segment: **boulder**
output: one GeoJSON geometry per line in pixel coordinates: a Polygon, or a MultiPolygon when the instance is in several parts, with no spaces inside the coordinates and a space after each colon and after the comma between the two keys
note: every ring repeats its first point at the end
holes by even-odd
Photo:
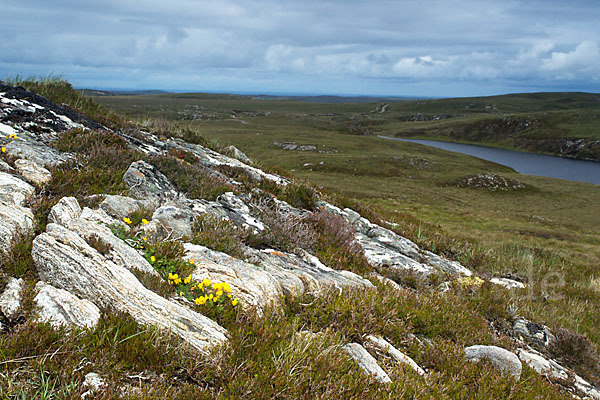
{"type": "Polygon", "coordinates": [[[368,344],[382,352],[386,353],[393,359],[397,362],[407,365],[418,374],[422,376],[426,375],[426,373],[413,359],[401,352],[397,349],[391,344],[380,336],[368,335],[365,339],[368,344]]]}
{"type": "Polygon", "coordinates": [[[141,200],[149,200],[156,206],[167,200],[175,199],[179,196],[177,190],[165,176],[152,165],[142,161],[138,161],[131,164],[123,176],[123,180],[127,186],[132,197],[141,200]]]}
{"type": "Polygon", "coordinates": [[[518,379],[520,377],[522,369],[522,365],[517,355],[505,349],[495,346],[476,345],[465,348],[465,355],[470,361],[479,362],[484,359],[488,361],[498,369],[503,372],[507,373],[518,379]]]}
{"type": "Polygon", "coordinates": [[[145,288],[129,270],[116,264],[93,248],[76,233],[60,225],[51,223],[47,227],[47,231],[34,239],[32,254],[40,279],[60,289],[66,290],[80,298],[89,300],[99,307],[116,310],[130,314],[138,323],[155,326],[169,331],[202,352],[206,351],[211,347],[226,342],[226,331],[215,322],[174,301],[170,301],[145,288]]]}
{"type": "Polygon", "coordinates": [[[437,271],[451,274],[472,275],[471,271],[457,262],[448,260],[433,253],[419,248],[415,243],[403,237],[388,229],[372,223],[353,210],[347,208],[343,210],[326,202],[321,201],[316,204],[333,214],[341,216],[356,230],[355,239],[362,249],[367,260],[374,266],[391,268],[409,271],[424,275],[428,275],[437,271]]]}
{"type": "Polygon", "coordinates": [[[8,164],[2,160],[0,160],[0,172],[14,172],[14,168],[13,168],[8,164]]]}
{"type": "Polygon", "coordinates": [[[184,242],[185,260],[194,260],[195,268],[192,274],[192,278],[199,282],[207,278],[214,282],[229,282],[233,295],[238,298],[242,307],[255,307],[260,313],[268,304],[280,305],[283,297],[282,289],[278,281],[262,269],[254,265],[232,257],[224,253],[219,252],[200,246],[184,242]]]}
{"type": "Polygon", "coordinates": [[[8,173],[0,172],[0,203],[11,206],[12,205],[20,206],[24,205],[26,201],[34,196],[35,192],[35,188],[22,180],[8,173]]]}
{"type": "Polygon", "coordinates": [[[538,373],[547,377],[553,380],[560,380],[565,381],[569,379],[569,374],[567,370],[554,361],[546,359],[539,353],[532,351],[528,351],[523,349],[519,349],[518,353],[519,359],[528,365],[538,373]]]}
{"type": "Polygon", "coordinates": [[[276,175],[267,173],[257,168],[252,167],[234,158],[221,154],[197,144],[188,143],[180,139],[170,138],[165,141],[165,145],[167,149],[174,149],[187,151],[195,155],[201,164],[210,169],[221,166],[226,166],[243,169],[254,179],[258,181],[265,179],[269,180],[284,186],[290,182],[287,179],[276,175]]]}
{"type": "Polygon", "coordinates": [[[19,159],[14,162],[17,170],[27,181],[36,185],[41,186],[45,184],[51,180],[52,176],[50,172],[45,168],[41,166],[37,163],[26,159],[19,159]]]}
{"type": "Polygon", "coordinates": [[[33,232],[33,222],[34,218],[33,214],[29,208],[13,205],[10,206],[0,203],[0,236],[2,239],[0,242],[0,254],[3,253],[9,252],[15,240],[22,235],[27,236],[33,232]]]}
{"type": "Polygon", "coordinates": [[[372,375],[379,383],[390,383],[391,381],[389,376],[379,365],[376,360],[364,347],[357,343],[351,343],[341,347],[358,365],[367,375],[372,375]]]}
{"type": "Polygon", "coordinates": [[[74,326],[84,328],[92,328],[98,323],[100,316],[100,309],[89,300],[78,298],[66,290],[58,289],[44,282],[41,281],[36,284],[37,296],[33,299],[39,309],[38,320],[42,322],[47,322],[56,328],[61,326],[70,327],[74,326]]]}
{"type": "Polygon", "coordinates": [[[492,278],[490,281],[491,283],[502,286],[507,289],[521,289],[525,288],[525,284],[521,282],[507,278],[492,278]]]}
{"type": "Polygon", "coordinates": [[[513,335],[520,340],[525,342],[535,347],[542,348],[549,346],[552,342],[556,340],[555,336],[553,335],[548,327],[544,325],[534,323],[524,318],[516,318],[513,323],[513,335]]]}
{"type": "Polygon", "coordinates": [[[120,220],[142,209],[146,209],[150,210],[155,208],[154,204],[150,201],[139,200],[128,197],[116,195],[106,195],[100,206],[100,208],[113,218],[120,220]]]}
{"type": "Polygon", "coordinates": [[[76,199],[72,197],[65,197],[60,200],[51,210],[48,218],[49,222],[58,224],[76,233],[88,243],[97,247],[101,245],[104,249],[103,256],[117,265],[125,268],[129,270],[137,270],[158,276],[159,275],[142,255],[132,247],[114,235],[108,226],[112,224],[125,224],[120,221],[116,221],[109,216],[102,210],[81,209],[76,199]]]}
{"type": "Polygon", "coordinates": [[[241,151],[239,149],[232,145],[231,145],[226,148],[226,153],[227,151],[228,155],[246,164],[252,165],[252,161],[241,151]]]}
{"type": "Polygon", "coordinates": [[[0,311],[8,320],[14,320],[19,314],[21,310],[22,297],[22,293],[24,282],[21,278],[17,279],[12,277],[9,279],[5,289],[0,296],[0,311]]]}
{"type": "Polygon", "coordinates": [[[247,249],[248,261],[261,267],[278,282],[286,296],[299,296],[305,293],[317,293],[332,287],[340,289],[347,287],[355,287],[370,288],[374,287],[371,282],[349,271],[337,271],[324,265],[315,257],[304,251],[302,258],[294,254],[286,253],[271,249],[259,250],[247,249]]]}

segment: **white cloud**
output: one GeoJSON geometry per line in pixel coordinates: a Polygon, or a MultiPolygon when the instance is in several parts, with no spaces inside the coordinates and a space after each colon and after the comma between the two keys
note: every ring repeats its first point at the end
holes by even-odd
{"type": "Polygon", "coordinates": [[[556,73],[556,77],[564,77],[567,79],[574,79],[582,75],[586,75],[597,79],[600,75],[598,66],[600,65],[600,47],[596,41],[586,40],[577,45],[574,50],[566,52],[552,52],[551,56],[542,60],[541,70],[556,73]]]}

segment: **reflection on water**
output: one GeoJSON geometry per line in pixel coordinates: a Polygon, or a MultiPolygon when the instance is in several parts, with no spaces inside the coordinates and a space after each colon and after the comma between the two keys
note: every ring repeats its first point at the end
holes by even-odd
{"type": "Polygon", "coordinates": [[[455,152],[466,154],[511,167],[519,173],[564,179],[566,180],[587,182],[600,185],[600,162],[586,161],[562,158],[562,157],[551,156],[507,150],[475,145],[454,143],[429,140],[419,140],[394,138],[379,136],[388,139],[397,140],[421,144],[455,152]]]}

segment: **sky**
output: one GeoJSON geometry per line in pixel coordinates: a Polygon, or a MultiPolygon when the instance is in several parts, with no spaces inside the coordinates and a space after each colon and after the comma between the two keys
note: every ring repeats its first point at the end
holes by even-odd
{"type": "Polygon", "coordinates": [[[409,1],[301,0],[169,0],[0,0],[0,79],[17,76],[60,76],[70,81],[74,86],[99,89],[150,89],[224,92],[452,97],[540,91],[575,91],[600,92],[600,0],[497,0],[421,0],[409,1]]]}

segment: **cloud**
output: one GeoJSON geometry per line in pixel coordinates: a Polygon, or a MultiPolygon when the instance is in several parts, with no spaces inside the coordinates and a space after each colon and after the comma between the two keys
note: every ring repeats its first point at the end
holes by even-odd
{"type": "Polygon", "coordinates": [[[123,87],[143,84],[153,88],[174,85],[172,89],[214,90],[235,85],[250,90],[266,91],[284,87],[292,91],[312,87],[326,91],[347,88],[348,92],[384,90],[391,94],[420,94],[402,92],[407,89],[437,91],[442,87],[479,89],[512,91],[586,86],[597,91],[600,29],[600,7],[592,0],[568,4],[558,0],[501,1],[481,0],[427,0],[362,2],[342,0],[204,0],[173,0],[168,3],[159,0],[83,2],[72,0],[57,0],[50,3],[40,0],[22,0],[4,5],[0,20],[0,77],[30,71],[42,76],[51,71],[64,75],[80,86],[96,86],[97,82],[112,82],[123,87]]]}
{"type": "Polygon", "coordinates": [[[600,65],[600,48],[597,42],[592,40],[586,40],[577,45],[574,50],[566,52],[552,52],[551,56],[542,60],[541,70],[556,73],[554,76],[561,77],[568,79],[574,79],[582,75],[586,75],[597,80],[600,75],[598,65],[600,65]]]}

